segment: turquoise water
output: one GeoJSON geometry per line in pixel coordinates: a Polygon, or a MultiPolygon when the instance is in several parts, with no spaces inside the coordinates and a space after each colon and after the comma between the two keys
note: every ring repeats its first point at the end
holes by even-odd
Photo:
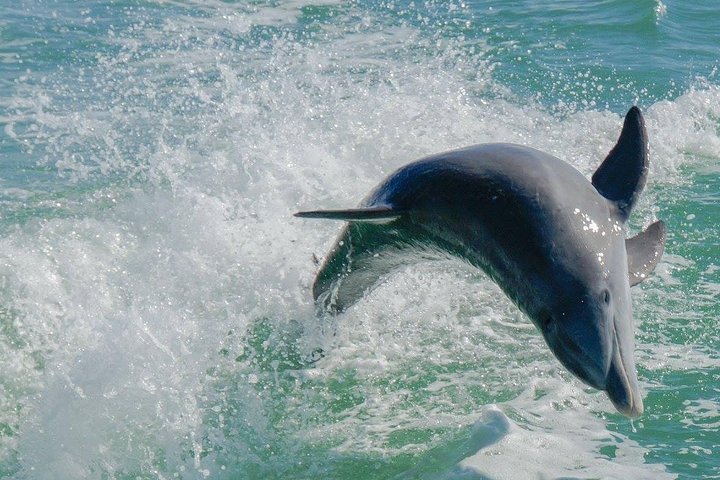
{"type": "Polygon", "coordinates": [[[389,2],[56,1],[25,1],[0,4],[0,454],[0,476],[18,479],[67,478],[321,478],[336,479],[429,478],[587,478],[720,479],[720,330],[718,326],[720,190],[720,82],[717,76],[720,15],[714,1],[389,2]],[[644,109],[650,140],[651,168],[648,185],[630,224],[633,232],[661,217],[670,228],[666,254],[653,277],[634,289],[638,375],[645,394],[645,415],[632,423],[614,411],[605,395],[584,386],[561,367],[534,328],[484,275],[459,262],[421,263],[392,276],[360,303],[337,318],[317,317],[309,293],[318,258],[326,252],[341,226],[292,218],[297,209],[353,206],[390,171],[420,156],[475,143],[501,140],[530,145],[565,159],[589,176],[615,142],[624,113],[634,103],[644,109]]]}

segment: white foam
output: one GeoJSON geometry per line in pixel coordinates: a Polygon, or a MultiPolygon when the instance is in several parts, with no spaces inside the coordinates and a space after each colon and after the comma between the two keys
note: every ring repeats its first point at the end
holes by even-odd
{"type": "Polygon", "coordinates": [[[495,441],[480,448],[478,452],[460,462],[445,478],[466,478],[473,474],[494,479],[535,478],[593,478],[612,479],[635,478],[639,479],[678,478],[674,475],[667,474],[661,466],[645,463],[643,449],[627,439],[614,438],[608,434],[601,422],[591,418],[584,418],[580,422],[575,414],[571,425],[560,423],[540,426],[526,423],[521,427],[514,423],[499,410],[490,408],[486,410],[473,428],[478,431],[490,430],[503,432],[495,441]],[[596,454],[601,448],[612,452],[608,459],[596,454]],[[617,471],[621,462],[622,472],[617,471]]]}
{"type": "MultiPolygon", "coordinates": [[[[327,251],[339,226],[293,219],[292,213],[300,208],[353,206],[387,173],[416,157],[479,142],[506,141],[528,144],[563,157],[588,175],[616,141],[622,118],[614,112],[580,111],[557,115],[534,103],[516,101],[492,81],[492,66],[483,60],[467,59],[457,44],[403,55],[403,47],[428,41],[408,25],[379,30],[371,17],[353,29],[330,31],[333,42],[301,42],[288,34],[241,48],[213,40],[223,31],[242,37],[255,25],[293,24],[303,2],[276,8],[206,10],[209,18],[176,17],[160,26],[140,23],[117,35],[118,56],[100,56],[92,81],[100,98],[85,98],[68,77],[55,86],[27,85],[12,104],[20,113],[7,120],[13,138],[44,151],[41,161],[74,180],[69,186],[102,184],[101,194],[58,199],[57,214],[38,214],[0,240],[4,328],[14,331],[0,345],[4,375],[0,393],[1,421],[14,430],[0,454],[19,465],[16,478],[124,476],[140,475],[232,478],[251,470],[271,476],[294,468],[288,459],[331,464],[336,456],[384,457],[432,452],[472,431],[464,448],[448,452],[447,477],[478,474],[501,478],[542,470],[546,477],[580,475],[606,478],[673,478],[644,460],[646,446],[607,430],[603,416],[612,410],[603,394],[588,392],[559,366],[533,328],[485,277],[456,262],[411,267],[386,281],[357,307],[335,320],[315,317],[310,292],[315,267],[310,259],[327,251]],[[75,110],[66,111],[52,95],[69,93],[75,110]],[[303,362],[320,346],[325,356],[310,367],[303,362]],[[42,134],[18,126],[33,122],[42,134]]],[[[672,185],[682,181],[680,166],[720,156],[713,118],[717,118],[717,89],[708,87],[646,109],[654,164],[651,182],[672,185]]],[[[682,368],[690,363],[711,364],[701,350],[672,362],[662,357],[672,345],[645,352],[647,368],[682,368]]],[[[6,191],[22,201],[33,200],[19,189],[6,191]]],[[[702,414],[711,406],[700,404],[687,407],[702,414]]],[[[660,278],[672,276],[669,257],[660,278]]],[[[647,205],[641,217],[653,216],[647,205]]]]}

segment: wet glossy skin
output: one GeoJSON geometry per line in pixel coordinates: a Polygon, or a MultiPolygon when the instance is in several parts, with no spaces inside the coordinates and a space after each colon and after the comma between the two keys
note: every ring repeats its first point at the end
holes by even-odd
{"type": "Polygon", "coordinates": [[[459,257],[485,271],[530,318],[541,331],[549,347],[565,367],[589,385],[606,391],[617,409],[630,417],[640,415],[643,409],[633,358],[634,340],[623,223],[617,217],[614,204],[608,201],[572,166],[552,156],[527,147],[507,144],[486,144],[429,157],[401,168],[369,195],[362,206],[389,205],[403,215],[382,223],[351,223],[346,227],[318,275],[314,288],[314,297],[331,309],[342,310],[356,301],[386,273],[408,262],[408,256],[450,255],[459,257]]]}

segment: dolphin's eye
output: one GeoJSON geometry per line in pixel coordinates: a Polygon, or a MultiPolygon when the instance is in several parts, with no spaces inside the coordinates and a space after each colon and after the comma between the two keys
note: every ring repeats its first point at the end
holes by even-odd
{"type": "Polygon", "coordinates": [[[607,289],[603,291],[602,295],[602,299],[605,304],[609,304],[611,299],[611,295],[609,291],[607,289]]]}

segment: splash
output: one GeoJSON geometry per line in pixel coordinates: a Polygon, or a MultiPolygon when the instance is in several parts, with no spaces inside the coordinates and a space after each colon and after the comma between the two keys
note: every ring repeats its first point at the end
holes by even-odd
{"type": "MultiPolygon", "coordinates": [[[[62,11],[75,28],[96,25],[99,41],[61,71],[33,70],[14,88],[3,131],[30,172],[12,183],[3,175],[0,251],[0,361],[4,369],[0,386],[0,473],[22,478],[49,471],[64,477],[266,478],[385,471],[389,476],[411,470],[420,456],[432,464],[427,471],[458,475],[458,469],[500,476],[504,472],[493,456],[529,469],[553,456],[578,459],[552,473],[563,476],[578,464],[587,475],[636,475],[648,447],[630,439],[632,432],[608,429],[609,410],[597,393],[584,390],[559,369],[531,325],[516,313],[490,281],[461,265],[444,263],[417,266],[389,279],[357,308],[336,319],[317,317],[310,299],[314,252],[326,251],[336,232],[332,224],[309,229],[290,215],[304,205],[340,206],[358,200],[389,171],[420,156],[473,143],[501,140],[531,145],[570,161],[587,175],[615,142],[621,114],[590,108],[546,105],[520,98],[494,76],[497,66],[482,43],[464,38],[463,6],[395,9],[393,1],[373,8],[336,2],[293,2],[276,7],[197,2],[149,2],[144,8],[127,6],[109,20],[92,8],[84,14],[62,11]],[[453,36],[427,34],[438,10],[453,36]]],[[[714,162],[719,156],[717,87],[699,85],[679,98],[647,105],[655,188],[680,188],[687,183],[682,169],[714,162]]],[[[646,349],[644,364],[655,370],[671,348],[646,349]]],[[[655,200],[668,201],[660,192],[639,207],[641,222],[656,216],[655,200]]],[[[692,358],[714,366],[710,353],[694,348],[692,358]]],[[[666,268],[683,269],[683,257],[672,259],[666,268]]],[[[683,368],[694,360],[675,359],[674,368],[683,368]]],[[[693,403],[688,408],[706,412],[707,403],[693,403]]],[[[652,466],[654,477],[673,478],[652,466]]]]}

